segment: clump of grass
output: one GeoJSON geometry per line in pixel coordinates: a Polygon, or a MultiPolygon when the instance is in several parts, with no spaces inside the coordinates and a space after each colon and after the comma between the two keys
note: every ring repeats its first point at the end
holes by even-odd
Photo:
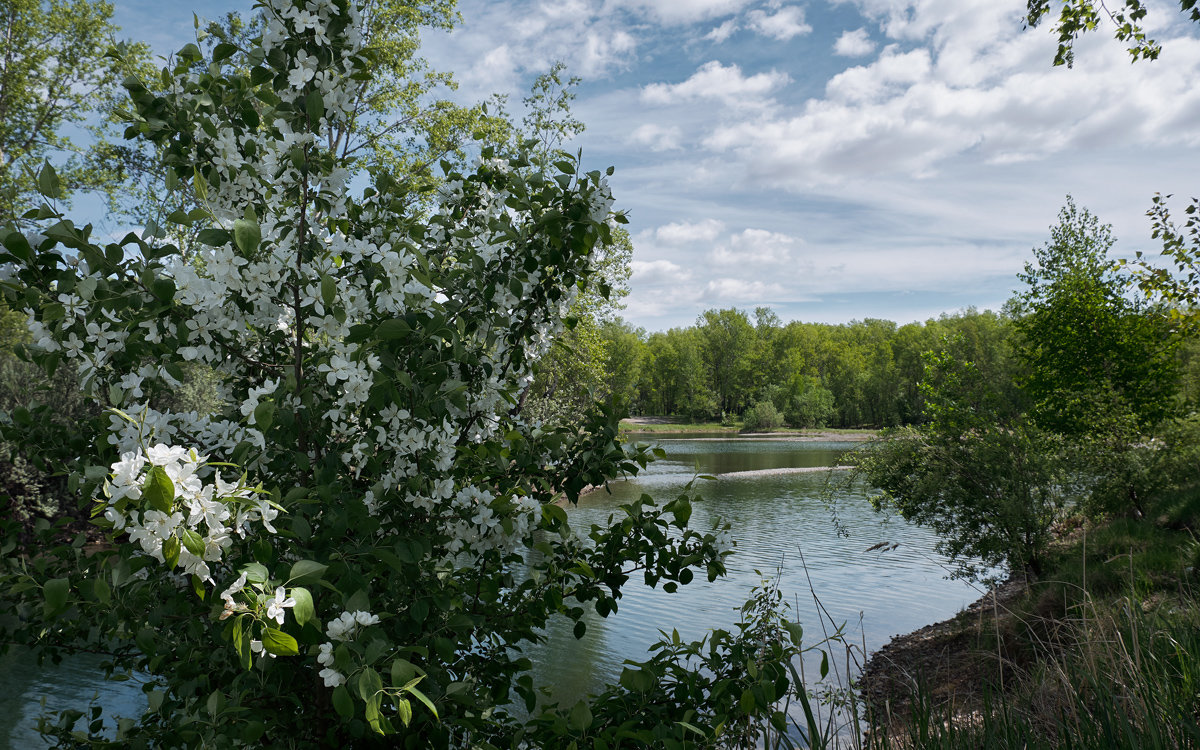
{"type": "Polygon", "coordinates": [[[883,748],[1200,748],[1200,600],[1194,587],[1200,545],[1187,530],[1167,528],[1141,519],[1122,518],[1079,529],[1052,554],[1047,577],[1033,587],[1027,600],[1004,619],[998,641],[981,646],[997,655],[997,679],[984,689],[980,706],[967,714],[932,705],[928,691],[918,690],[911,700],[911,712],[898,723],[875,721],[891,730],[871,732],[867,747],[883,748]]]}
{"type": "Polygon", "coordinates": [[[1032,669],[1018,674],[1013,687],[1005,693],[985,692],[981,709],[965,716],[932,707],[925,692],[914,697],[912,713],[899,732],[872,734],[867,746],[881,750],[895,748],[1057,748],[1153,750],[1159,748],[1200,748],[1200,609],[1194,599],[1165,606],[1168,611],[1145,612],[1138,600],[1126,599],[1121,605],[1090,613],[1091,617],[1066,621],[1064,628],[1076,647],[1043,652],[1032,669]]]}

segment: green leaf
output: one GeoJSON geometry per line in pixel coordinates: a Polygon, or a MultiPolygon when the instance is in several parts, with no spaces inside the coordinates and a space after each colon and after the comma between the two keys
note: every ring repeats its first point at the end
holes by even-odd
{"type": "Polygon", "coordinates": [[[103,578],[98,578],[95,582],[93,588],[93,594],[97,601],[103,604],[107,604],[111,599],[111,588],[107,581],[103,578]]]}
{"type": "Polygon", "coordinates": [[[424,674],[417,666],[402,658],[395,658],[391,664],[390,671],[391,683],[393,687],[401,687],[406,685],[414,679],[420,677],[424,674]]]}
{"type": "Polygon", "coordinates": [[[293,564],[289,572],[288,581],[293,584],[314,584],[321,580],[328,566],[311,560],[299,560],[293,564]]]}
{"type": "Polygon", "coordinates": [[[707,735],[701,730],[695,726],[687,722],[683,721],[677,721],[676,724],[702,737],[707,737],[707,735]]]}
{"type": "Polygon", "coordinates": [[[234,645],[239,657],[239,663],[242,668],[248,670],[252,667],[252,652],[250,647],[251,641],[250,633],[244,626],[242,617],[235,618],[233,629],[233,639],[234,645]]]}
{"type": "Polygon", "coordinates": [[[435,718],[440,718],[435,706],[429,698],[422,692],[415,687],[415,681],[411,681],[408,685],[404,686],[404,690],[418,699],[428,708],[435,718]]]}
{"type": "Polygon", "coordinates": [[[164,541],[162,549],[164,560],[168,568],[173,568],[177,565],[181,547],[180,541],[177,536],[172,536],[164,541]]]}
{"type": "Polygon", "coordinates": [[[264,584],[268,581],[270,576],[268,571],[261,563],[253,562],[242,567],[241,571],[247,575],[247,582],[255,584],[264,584]]]}
{"type": "Polygon", "coordinates": [[[51,164],[46,160],[37,176],[38,191],[42,195],[48,198],[57,199],[62,197],[62,190],[60,180],[51,164]]]}
{"type": "Polygon", "coordinates": [[[27,261],[32,258],[32,249],[27,239],[23,233],[19,231],[11,231],[4,239],[4,246],[7,249],[21,260],[27,261]]]}
{"type": "Polygon", "coordinates": [[[803,632],[803,628],[801,624],[783,620],[783,626],[787,631],[795,648],[802,648],[803,632]]]}
{"type": "Polygon", "coordinates": [[[294,599],[296,603],[292,609],[293,615],[300,626],[304,626],[308,622],[315,618],[315,606],[311,592],[307,588],[299,587],[294,587],[289,589],[288,596],[294,599]]]}
{"type": "Polygon", "coordinates": [[[158,299],[163,302],[170,302],[173,298],[176,291],[176,286],[173,280],[165,278],[155,279],[151,286],[152,294],[158,299]]]}
{"type": "Polygon", "coordinates": [[[237,47],[235,45],[228,43],[219,43],[214,49],[212,55],[212,62],[219,62],[231,56],[237,51],[237,47]]]}
{"type": "MultiPolygon", "coordinates": [[[[203,203],[208,203],[208,185],[207,180],[201,172],[198,164],[193,167],[193,183],[194,189],[197,195],[203,203]]],[[[207,242],[204,244],[212,244],[207,242]]],[[[201,239],[202,243],[205,240],[201,239]]]]}
{"type": "Polygon", "coordinates": [[[270,428],[273,422],[276,409],[276,405],[271,401],[263,401],[258,404],[253,413],[255,421],[255,426],[264,431],[270,428]]]}
{"type": "Polygon", "coordinates": [[[322,97],[319,91],[314,90],[307,95],[305,102],[306,112],[311,124],[315,125],[324,115],[324,105],[322,97]]]}
{"type": "Polygon", "coordinates": [[[368,702],[380,692],[383,688],[382,678],[372,667],[366,667],[360,675],[358,682],[358,691],[363,700],[368,702]]]}
{"type": "Polygon", "coordinates": [[[174,506],[175,490],[172,480],[161,466],[153,466],[148,473],[142,488],[142,497],[146,504],[152,508],[169,514],[174,506]]]}
{"type": "Polygon", "coordinates": [[[256,252],[261,241],[261,230],[258,223],[247,219],[239,219],[234,222],[234,239],[238,248],[247,255],[252,255],[256,252]]]}
{"type": "Polygon", "coordinates": [[[410,724],[412,717],[412,708],[410,702],[404,699],[399,699],[397,702],[397,708],[398,714],[402,722],[406,727],[410,724]]]}
{"type": "Polygon", "coordinates": [[[266,726],[264,722],[260,721],[251,721],[245,725],[242,731],[242,739],[247,745],[254,746],[258,746],[260,738],[265,734],[266,726]]]}
{"type": "Polygon", "coordinates": [[[193,530],[189,529],[181,529],[180,535],[183,545],[188,551],[197,556],[202,556],[205,549],[205,544],[203,538],[193,530]]]}
{"type": "Polygon", "coordinates": [[[381,340],[394,340],[404,338],[413,331],[406,321],[402,319],[391,319],[383,322],[375,329],[375,337],[381,340]]]}
{"type": "Polygon", "coordinates": [[[294,637],[278,629],[269,627],[264,630],[262,641],[264,650],[277,656],[290,656],[298,654],[298,643],[294,637]]]}
{"type": "Polygon", "coordinates": [[[351,718],[354,714],[354,707],[353,700],[345,685],[340,685],[334,689],[332,696],[332,701],[334,708],[338,715],[344,718],[351,718]]]}
{"type": "Polygon", "coordinates": [[[44,612],[47,617],[52,617],[67,609],[67,600],[69,592],[69,580],[65,578],[57,578],[46,581],[43,588],[44,602],[44,612]]]}
{"type": "Polygon", "coordinates": [[[571,710],[568,716],[568,726],[575,731],[585,731],[590,727],[593,719],[592,714],[589,707],[585,701],[580,700],[571,710]]]}
{"type": "Polygon", "coordinates": [[[327,306],[332,306],[336,298],[337,289],[336,284],[333,278],[327,275],[322,275],[321,282],[321,294],[323,302],[327,306]]]}
{"type": "Polygon", "coordinates": [[[229,243],[230,239],[229,233],[221,229],[209,228],[200,231],[197,236],[197,240],[203,244],[216,247],[220,247],[229,243]]]}

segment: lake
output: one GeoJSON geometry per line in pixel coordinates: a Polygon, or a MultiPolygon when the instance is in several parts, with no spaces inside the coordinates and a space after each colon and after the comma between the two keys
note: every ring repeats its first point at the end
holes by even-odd
{"type": "MultiPolygon", "coordinates": [[[[738,551],[728,562],[728,577],[709,584],[703,575],[673,594],[636,585],[627,588],[618,612],[607,620],[591,614],[584,639],[575,640],[570,622],[562,619],[549,629],[547,642],[530,650],[539,682],[550,687],[553,697],[567,704],[618,679],[624,659],[645,660],[647,647],[674,628],[687,640],[697,639],[712,628],[731,628],[738,620],[738,610],[763,576],[779,576],[779,586],[793,609],[788,618],[804,625],[806,646],[834,629],[826,617],[823,630],[813,592],[835,623],[845,623],[847,639],[873,652],[892,637],[950,617],[981,595],[965,582],[946,580],[946,560],[933,551],[937,536],[928,530],[872,511],[866,485],[848,482],[847,472],[769,473],[779,469],[832,466],[854,444],[713,438],[656,440],[668,454],[633,480],[610,483],[609,488],[585,496],[569,516],[576,529],[603,522],[619,508],[644,493],[665,501],[680,493],[696,475],[719,475],[718,480],[696,480],[694,487],[705,499],[693,505],[692,524],[699,529],[709,528],[714,515],[731,520],[738,551]],[[887,551],[866,551],[879,543],[888,543],[887,551]]],[[[806,675],[816,675],[821,655],[813,651],[806,659],[806,675]]]]}
{"type": "MultiPolygon", "coordinates": [[[[692,525],[706,530],[715,515],[731,520],[738,551],[728,562],[729,576],[709,584],[702,575],[673,595],[636,584],[626,588],[618,613],[607,619],[589,614],[586,637],[576,641],[566,620],[554,622],[545,642],[529,649],[538,683],[547,685],[555,698],[568,703],[617,679],[624,659],[644,660],[659,631],[677,629],[683,639],[698,639],[708,629],[734,626],[738,609],[763,576],[780,576],[779,585],[793,608],[790,618],[803,624],[808,644],[821,639],[822,623],[808,583],[835,622],[846,624],[847,638],[872,652],[893,636],[951,616],[981,595],[964,582],[945,580],[945,561],[932,551],[937,538],[927,530],[873,513],[862,484],[845,485],[845,472],[769,473],[779,469],[832,466],[851,444],[729,438],[657,440],[667,455],[634,479],[616,482],[583,498],[578,507],[569,509],[572,526],[584,530],[592,523],[601,523],[644,492],[665,503],[698,475],[722,475],[715,481],[697,479],[694,491],[705,498],[693,506],[692,525]],[[867,551],[871,546],[887,542],[889,551],[867,551]]],[[[136,683],[110,683],[98,678],[93,657],[76,657],[57,667],[38,668],[27,658],[11,655],[0,659],[8,683],[0,695],[0,749],[38,746],[35,724],[44,697],[47,708],[84,707],[95,697],[110,712],[132,716],[146,704],[136,683]]],[[[805,674],[815,675],[820,656],[810,653],[805,674]]]]}

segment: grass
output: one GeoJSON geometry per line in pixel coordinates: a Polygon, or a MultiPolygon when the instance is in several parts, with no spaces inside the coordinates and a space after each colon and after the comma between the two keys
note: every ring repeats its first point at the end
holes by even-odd
{"type": "Polygon", "coordinates": [[[1189,532],[1165,528],[1141,519],[1120,518],[1077,528],[1051,553],[1046,574],[995,630],[985,628],[981,651],[992,653],[997,675],[977,710],[965,716],[934,707],[919,694],[903,731],[881,738],[875,747],[965,748],[1200,748],[1200,608],[1195,565],[1198,546],[1189,532]]]}
{"type": "Polygon", "coordinates": [[[1058,643],[1040,642],[1037,660],[1010,675],[1012,686],[1005,693],[985,692],[982,708],[965,716],[934,706],[919,696],[913,714],[900,731],[873,737],[866,746],[882,750],[890,748],[1043,748],[1132,749],[1200,748],[1200,608],[1194,598],[1145,611],[1142,601],[1127,598],[1100,603],[1090,602],[1069,620],[1059,621],[1058,643]]]}
{"type": "MultiPolygon", "coordinates": [[[[977,695],[947,702],[923,684],[909,695],[895,696],[906,708],[892,716],[890,707],[856,722],[859,732],[807,732],[815,748],[985,750],[1075,748],[1082,750],[1200,748],[1200,567],[1200,543],[1186,530],[1165,528],[1143,519],[1120,518],[1071,529],[1051,555],[1045,576],[997,622],[980,628],[975,654],[989,665],[990,680],[977,695]]],[[[852,715],[863,716],[868,709],[856,704],[852,715]]],[[[789,738],[777,746],[793,747],[789,738]]]]}

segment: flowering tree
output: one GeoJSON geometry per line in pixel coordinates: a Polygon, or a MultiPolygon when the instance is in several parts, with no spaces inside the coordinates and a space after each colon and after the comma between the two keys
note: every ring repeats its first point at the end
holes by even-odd
{"type": "MultiPolygon", "coordinates": [[[[371,744],[399,731],[408,746],[493,746],[608,735],[670,744],[690,732],[712,737],[764,715],[788,686],[783,666],[793,647],[766,649],[753,626],[686,648],[678,643],[622,680],[594,709],[542,707],[521,650],[555,614],[573,619],[581,636],[585,605],[608,617],[632,573],[671,592],[699,571],[711,580],[724,572],[729,529],[691,530],[686,494],[660,507],[645,496],[603,527],[577,534],[555,500],[645,465],[647,450],[620,444],[613,415],[597,409],[578,427],[546,429],[524,422],[514,407],[566,311],[595,272],[598,254],[618,222],[604,175],[561,160],[545,171],[484,149],[472,174],[449,169],[431,215],[412,215],[404,188],[383,170],[357,179],[328,147],[327,133],[352,115],[350,89],[371,74],[372,60],[362,46],[357,6],[346,0],[262,2],[263,32],[244,48],[217,44],[209,60],[189,44],[157,83],[126,81],[136,113],[126,135],[149,139],[164,156],[169,190],[191,191],[202,207],[170,218],[198,228],[203,250],[185,260],[160,232],[100,244],[54,208],[61,187],[48,165],[38,179],[45,203],[26,215],[40,231],[1,230],[6,298],[29,314],[33,359],[48,369],[75,367],[88,397],[105,409],[103,420],[81,424],[43,460],[59,462],[109,540],[95,550],[82,538],[53,546],[50,528],[37,555],[6,554],[0,636],[54,655],[76,647],[107,653],[111,669],[150,673],[148,713],[118,725],[119,741],[168,746],[371,744]],[[169,409],[188,362],[217,372],[219,407],[207,413],[169,409]],[[523,724],[510,714],[514,699],[527,707],[523,724]],[[688,669],[688,659],[702,659],[704,674],[688,669]]],[[[103,722],[96,716],[74,740],[95,740],[103,722]]],[[[34,429],[27,412],[8,429],[34,429]]],[[[67,713],[60,730],[67,738],[76,714],[67,713]]]]}

